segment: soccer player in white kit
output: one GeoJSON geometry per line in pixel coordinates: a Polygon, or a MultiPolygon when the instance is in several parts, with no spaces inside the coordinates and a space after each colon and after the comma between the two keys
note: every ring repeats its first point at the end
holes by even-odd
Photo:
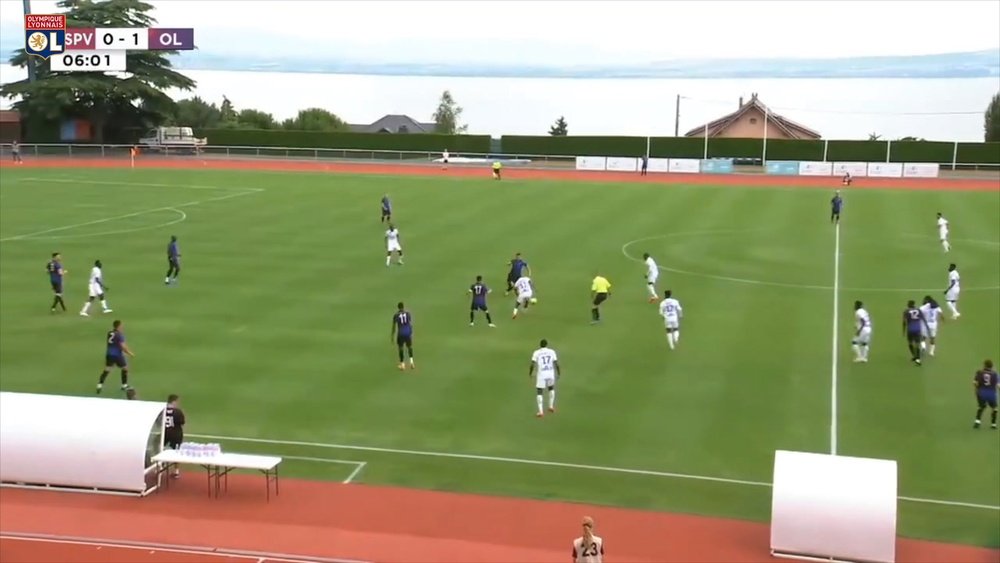
{"type": "Polygon", "coordinates": [[[574,540],[573,545],[573,559],[574,563],[603,563],[604,550],[603,539],[593,533],[594,523],[592,517],[584,517],[582,524],[583,532],[582,536],[574,540]]]}
{"type": "Polygon", "coordinates": [[[861,301],[855,301],[855,334],[851,344],[855,354],[855,362],[867,362],[869,357],[871,337],[872,333],[872,323],[869,313],[865,310],[861,301]]]}
{"type": "Polygon", "coordinates": [[[101,260],[96,260],[90,273],[88,287],[88,300],[83,307],[80,313],[81,316],[89,316],[89,309],[92,302],[96,299],[100,299],[103,310],[103,313],[112,313],[105,298],[105,293],[107,289],[103,282],[102,265],[101,260]]]}
{"type": "Polygon", "coordinates": [[[397,265],[403,265],[403,250],[401,246],[401,240],[399,231],[391,222],[388,229],[385,233],[386,246],[387,250],[386,255],[386,267],[390,266],[391,259],[394,251],[397,253],[397,265]]]}
{"type": "Polygon", "coordinates": [[[643,257],[647,270],[646,276],[647,286],[650,295],[649,299],[650,303],[655,303],[657,300],[657,293],[655,285],[658,279],[659,269],[655,261],[648,253],[644,253],[643,257]]]}
{"type": "Polygon", "coordinates": [[[536,417],[544,417],[544,393],[547,388],[549,397],[548,407],[549,413],[554,413],[556,392],[555,387],[556,380],[562,375],[556,352],[548,346],[547,339],[541,339],[539,348],[533,352],[529,369],[529,378],[535,376],[536,386],[536,396],[537,412],[536,417]]]}
{"type": "Polygon", "coordinates": [[[919,308],[926,322],[922,328],[923,338],[921,342],[921,349],[929,349],[929,356],[934,356],[936,347],[936,338],[939,318],[941,314],[941,310],[939,304],[929,295],[923,299],[923,305],[919,308]]]}
{"type": "Polygon", "coordinates": [[[961,316],[957,308],[957,303],[959,299],[960,291],[960,276],[955,263],[951,263],[948,268],[948,286],[944,292],[946,302],[952,314],[952,319],[957,319],[961,316]]]}
{"type": "Polygon", "coordinates": [[[949,228],[949,223],[940,212],[937,215],[937,225],[939,233],[939,239],[946,253],[950,251],[950,244],[948,240],[949,228]]]}
{"type": "Polygon", "coordinates": [[[681,305],[677,299],[673,298],[671,289],[664,292],[664,299],[660,304],[659,308],[660,314],[664,319],[667,338],[670,349],[674,349],[679,340],[680,333],[679,328],[680,319],[682,318],[683,312],[681,305]]]}
{"type": "Polygon", "coordinates": [[[534,301],[533,286],[530,278],[526,276],[521,276],[514,284],[514,289],[516,290],[517,296],[512,316],[512,318],[516,319],[521,308],[526,309],[534,301]]]}

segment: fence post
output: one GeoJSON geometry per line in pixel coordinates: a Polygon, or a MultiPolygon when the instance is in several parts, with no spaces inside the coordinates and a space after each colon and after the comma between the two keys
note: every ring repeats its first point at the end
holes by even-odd
{"type": "Polygon", "coordinates": [[[822,162],[826,162],[828,158],[828,150],[829,140],[825,138],[824,142],[823,153],[822,162]]]}
{"type": "Polygon", "coordinates": [[[709,141],[708,130],[708,126],[707,122],[705,126],[704,137],[704,142],[703,159],[708,161],[708,145],[709,141]]]}
{"type": "Polygon", "coordinates": [[[71,158],[72,156],[72,144],[68,145],[68,154],[71,158]]]}
{"type": "Polygon", "coordinates": [[[951,170],[955,172],[957,164],[958,149],[959,143],[956,141],[953,148],[953,156],[951,166],[951,170]]]}
{"type": "Polygon", "coordinates": [[[886,163],[892,162],[891,161],[891,140],[887,140],[886,159],[886,163]]]}

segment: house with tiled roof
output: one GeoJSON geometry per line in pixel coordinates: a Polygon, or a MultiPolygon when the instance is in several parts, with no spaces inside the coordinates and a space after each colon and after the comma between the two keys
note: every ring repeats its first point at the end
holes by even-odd
{"type": "Polygon", "coordinates": [[[355,132],[404,134],[413,133],[434,133],[435,129],[435,123],[421,123],[406,115],[399,115],[391,114],[384,116],[378,120],[370,124],[353,124],[349,125],[351,131],[355,132]]]}
{"type": "Polygon", "coordinates": [[[692,129],[685,134],[686,137],[702,137],[707,136],[711,138],[765,138],[765,130],[767,139],[800,139],[813,140],[822,138],[820,133],[773,112],[759,100],[755,92],[746,104],[741,97],[739,101],[739,108],[734,112],[692,129]]]}

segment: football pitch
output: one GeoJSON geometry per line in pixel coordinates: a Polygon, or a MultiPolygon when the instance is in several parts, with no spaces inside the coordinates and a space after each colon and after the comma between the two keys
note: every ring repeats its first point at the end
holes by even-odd
{"type": "Polygon", "coordinates": [[[1000,192],[916,191],[848,188],[840,231],[829,222],[830,189],[599,183],[209,170],[77,170],[4,168],[0,192],[0,369],[3,391],[91,395],[103,364],[105,331],[120,318],[133,351],[131,382],[142,400],[181,394],[191,440],[221,442],[229,450],[287,455],[287,474],[301,477],[564,500],[768,521],[774,450],[781,449],[899,460],[901,535],[994,547],[1000,546],[1000,431],[973,430],[972,374],[986,357],[1000,361],[1000,192]],[[956,262],[962,276],[961,319],[941,324],[937,354],[921,367],[910,365],[900,323],[905,302],[930,294],[943,303],[948,262],[956,262]],[[563,370],[556,414],[537,420],[528,358],[543,337],[558,351],[563,370]],[[660,289],[672,289],[685,308],[680,345],[669,351],[656,306],[647,301],[642,253],[649,252],[661,266],[660,289]],[[512,321],[512,298],[504,297],[506,265],[516,251],[530,264],[539,303],[512,321]],[[399,371],[389,324],[399,300],[414,314],[416,371],[399,371]],[[102,259],[113,315],[79,317],[93,260],[102,259]],[[854,300],[863,300],[874,322],[871,362],[855,365],[850,348],[854,300]],[[406,254],[406,265],[386,267],[379,198],[388,193],[406,254]],[[50,314],[51,293],[43,266],[55,250],[64,257],[67,313],[50,314]],[[469,285],[484,275],[496,328],[469,324],[469,285]],[[599,272],[614,284],[600,325],[590,325],[589,281],[599,272]],[[178,235],[184,268],[177,286],[164,286],[168,236],[178,235]],[[936,239],[935,215],[939,210],[950,220],[953,251],[945,255],[936,239]]]}

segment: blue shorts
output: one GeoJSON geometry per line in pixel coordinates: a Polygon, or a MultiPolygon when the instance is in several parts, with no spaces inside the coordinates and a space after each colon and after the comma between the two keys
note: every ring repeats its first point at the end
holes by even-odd
{"type": "Polygon", "coordinates": [[[405,335],[399,334],[396,339],[397,346],[412,346],[412,334],[407,334],[405,335]]]}
{"type": "Polygon", "coordinates": [[[484,302],[473,302],[471,305],[471,310],[474,311],[487,311],[488,309],[487,304],[484,302]]]}
{"type": "Polygon", "coordinates": [[[997,409],[997,396],[996,392],[986,391],[977,391],[977,400],[979,408],[984,408],[988,406],[993,409],[997,409]]]}
{"type": "Polygon", "coordinates": [[[105,360],[105,367],[110,367],[127,368],[127,362],[124,356],[106,355],[105,360]]]}
{"type": "Polygon", "coordinates": [[[62,280],[52,280],[51,285],[52,289],[55,294],[62,294],[63,290],[63,285],[62,280]]]}

